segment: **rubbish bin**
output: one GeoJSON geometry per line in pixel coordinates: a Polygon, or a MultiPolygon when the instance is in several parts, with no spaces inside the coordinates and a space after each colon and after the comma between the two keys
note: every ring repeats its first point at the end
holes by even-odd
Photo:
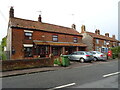
{"type": "Polygon", "coordinates": [[[67,55],[63,55],[61,56],[62,58],[62,65],[66,67],[67,66],[69,66],[70,62],[67,55]]]}

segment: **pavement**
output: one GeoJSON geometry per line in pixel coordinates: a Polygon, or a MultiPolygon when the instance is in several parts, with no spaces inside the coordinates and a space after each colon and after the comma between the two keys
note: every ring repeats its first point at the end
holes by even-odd
{"type": "MultiPolygon", "coordinates": [[[[80,63],[75,61],[70,61],[70,65],[67,67],[59,66],[55,65],[52,67],[48,67],[34,68],[30,69],[16,70],[10,71],[0,72],[0,77],[7,77],[21,75],[35,73],[42,72],[51,71],[63,69],[69,69],[75,67],[89,65],[98,64],[103,63],[107,63],[104,61],[105,62],[101,61],[100,61],[89,63],[90,62],[86,63],[88,62],[84,63],[80,63]]],[[[114,60],[107,60],[107,62],[114,61],[114,60]]],[[[114,59],[116,60],[118,59],[114,59]]]]}

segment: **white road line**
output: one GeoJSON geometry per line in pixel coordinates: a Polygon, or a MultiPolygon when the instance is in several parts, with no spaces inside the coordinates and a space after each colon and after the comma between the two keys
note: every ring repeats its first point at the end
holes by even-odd
{"type": "Polygon", "coordinates": [[[106,74],[108,75],[103,75],[103,77],[108,77],[114,75],[119,74],[120,72],[114,72],[116,73],[106,74]]]}
{"type": "Polygon", "coordinates": [[[51,89],[46,89],[49,90],[53,90],[62,88],[70,86],[75,85],[75,83],[71,83],[71,84],[64,85],[56,87],[51,89]]]}

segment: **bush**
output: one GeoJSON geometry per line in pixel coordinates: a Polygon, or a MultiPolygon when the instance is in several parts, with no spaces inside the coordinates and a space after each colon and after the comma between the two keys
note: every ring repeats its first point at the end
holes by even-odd
{"type": "Polygon", "coordinates": [[[5,53],[2,53],[2,60],[7,60],[7,57],[5,53]]]}
{"type": "Polygon", "coordinates": [[[58,58],[54,60],[54,64],[60,65],[61,66],[62,65],[59,59],[60,58],[58,58]]]}
{"type": "Polygon", "coordinates": [[[120,46],[118,47],[111,48],[112,52],[112,57],[113,59],[118,58],[118,54],[120,53],[120,46]]]}

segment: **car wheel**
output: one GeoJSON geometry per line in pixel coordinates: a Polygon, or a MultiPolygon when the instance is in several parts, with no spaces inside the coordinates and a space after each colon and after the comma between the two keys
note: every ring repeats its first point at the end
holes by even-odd
{"type": "Polygon", "coordinates": [[[84,59],[82,57],[80,60],[81,63],[84,63],[84,59]]]}
{"type": "Polygon", "coordinates": [[[94,59],[94,61],[97,61],[98,60],[95,56],[94,59]]]}

